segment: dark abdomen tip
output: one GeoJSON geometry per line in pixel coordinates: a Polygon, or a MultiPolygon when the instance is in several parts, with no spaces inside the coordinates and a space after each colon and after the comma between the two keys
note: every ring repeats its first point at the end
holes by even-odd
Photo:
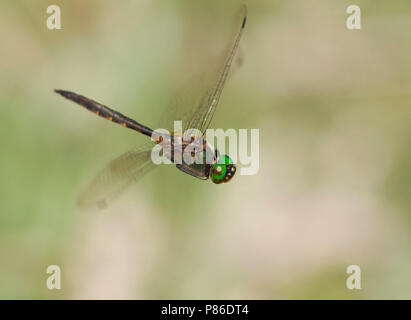
{"type": "Polygon", "coordinates": [[[54,90],[54,91],[59,94],[66,98],[69,98],[72,93],[68,91],[57,89],[54,90]]]}
{"type": "Polygon", "coordinates": [[[243,29],[245,27],[247,19],[246,15],[243,20],[241,28],[243,29]]]}

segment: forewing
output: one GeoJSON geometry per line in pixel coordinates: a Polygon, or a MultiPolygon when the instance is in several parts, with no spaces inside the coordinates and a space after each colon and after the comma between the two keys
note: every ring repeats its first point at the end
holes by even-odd
{"type": "Polygon", "coordinates": [[[203,135],[209,126],[214,114],[219,101],[231,67],[235,56],[238,49],[241,37],[245,27],[247,16],[247,10],[245,5],[242,10],[241,19],[237,24],[239,28],[229,45],[226,51],[224,63],[220,69],[211,87],[206,92],[200,102],[196,110],[188,123],[188,128],[195,128],[201,131],[203,135]]]}
{"type": "MultiPolygon", "coordinates": [[[[246,7],[243,7],[241,11],[237,16],[235,30],[232,32],[231,39],[223,53],[217,57],[209,54],[207,48],[201,53],[208,58],[195,58],[194,66],[192,59],[188,59],[187,64],[191,60],[190,68],[196,69],[196,71],[189,69],[178,69],[177,72],[181,74],[193,73],[188,79],[179,84],[175,84],[174,92],[178,92],[173,97],[163,113],[160,123],[160,127],[173,131],[173,124],[175,120],[182,120],[182,131],[184,132],[188,129],[199,129],[200,132],[204,133],[210,123],[213,116],[219,100],[231,66],[237,51],[242,33],[245,25],[246,13],[246,7]]],[[[196,45],[190,42],[191,47],[196,45]]]]}

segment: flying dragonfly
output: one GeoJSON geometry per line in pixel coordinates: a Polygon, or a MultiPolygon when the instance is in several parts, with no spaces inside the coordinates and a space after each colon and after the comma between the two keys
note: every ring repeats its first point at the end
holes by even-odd
{"type": "MultiPolygon", "coordinates": [[[[94,178],[79,195],[78,204],[81,208],[85,209],[94,207],[103,208],[112,200],[130,185],[138,180],[156,166],[151,159],[151,152],[154,145],[169,143],[174,147],[164,154],[171,162],[175,163],[178,169],[194,177],[205,180],[210,179],[216,184],[226,183],[232,179],[236,171],[236,167],[229,155],[220,155],[218,150],[214,150],[203,138],[210,124],[218,104],[245,27],[247,18],[247,9],[244,5],[238,30],[231,41],[224,62],[211,85],[197,104],[190,106],[190,111],[185,115],[183,132],[189,131],[195,128],[199,134],[193,136],[187,141],[173,132],[168,135],[159,135],[152,129],[100,103],[79,94],[69,91],[56,89],[55,92],[72,101],[101,117],[127,128],[134,130],[151,138],[149,142],[114,159],[102,170],[94,178]],[[205,161],[190,164],[183,162],[176,161],[176,155],[175,150],[180,150],[184,153],[189,144],[195,144],[197,140],[202,142],[196,150],[200,150],[200,155],[205,161]],[[212,156],[211,162],[208,157],[212,156]]],[[[176,116],[173,120],[179,120],[176,116]]]]}

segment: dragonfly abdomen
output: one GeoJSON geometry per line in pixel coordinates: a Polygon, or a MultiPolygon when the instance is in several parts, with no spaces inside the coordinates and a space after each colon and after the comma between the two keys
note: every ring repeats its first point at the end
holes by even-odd
{"type": "Polygon", "coordinates": [[[153,130],[118,112],[91,99],[73,92],[62,90],[55,90],[55,92],[61,95],[67,99],[72,101],[82,106],[88,110],[105,119],[119,124],[125,127],[129,128],[146,135],[151,137],[153,130]]]}

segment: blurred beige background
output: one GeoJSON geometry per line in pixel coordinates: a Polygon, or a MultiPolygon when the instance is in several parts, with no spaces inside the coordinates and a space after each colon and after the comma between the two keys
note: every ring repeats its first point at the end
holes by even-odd
{"type": "Polygon", "coordinates": [[[72,90],[102,102],[143,123],[155,127],[179,87],[182,98],[186,94],[184,86],[195,74],[213,69],[214,63],[207,58],[223,49],[233,26],[233,18],[242,1],[157,1],[141,0],[107,1],[0,1],[0,147],[0,298],[81,299],[99,298],[156,299],[204,298],[225,299],[340,299],[411,298],[410,267],[411,121],[411,3],[407,1],[355,1],[362,8],[362,30],[347,31],[345,11],[352,1],[261,0],[247,3],[249,17],[236,64],[224,92],[212,124],[216,128],[260,128],[260,172],[253,176],[237,176],[228,184],[218,185],[193,179],[170,166],[159,167],[139,182],[103,212],[86,214],[76,209],[76,198],[83,185],[110,160],[146,141],[146,137],[101,119],[54,94],[53,88],[72,90]],[[362,289],[354,292],[346,288],[346,267],[351,264],[360,265],[362,272],[362,289]],[[62,290],[52,292],[46,288],[46,267],[58,264],[62,271],[62,290]],[[49,31],[46,27],[46,7],[58,3],[62,12],[62,30],[49,31]]]}

